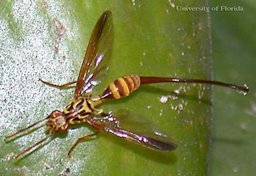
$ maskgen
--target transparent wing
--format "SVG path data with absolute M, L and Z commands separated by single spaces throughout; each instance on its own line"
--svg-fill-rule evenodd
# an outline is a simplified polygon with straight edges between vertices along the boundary
M 142 118 L 127 111 L 123 111 L 122 113 L 117 115 L 118 116 L 114 116 L 111 114 L 105 114 L 104 116 L 104 120 L 107 125 L 105 125 L 104 130 L 105 131 L 111 134 L 142 145 L 149 148 L 165 151 L 168 150 L 172 150 L 176 149 L 177 146 L 175 142 L 168 137 L 167 135 L 143 120 L 142 119 Z
M 91 35 L 88 46 L 86 52 L 79 74 L 77 81 L 75 90 L 74 95 L 76 97 L 83 93 L 88 92 L 96 85 L 100 82 L 97 80 L 101 74 L 102 73 L 106 72 L 107 68 L 107 61 L 110 56 L 112 47 L 113 39 L 113 28 L 112 15 L 110 11 L 105 11 L 100 17 L 95 26 Z

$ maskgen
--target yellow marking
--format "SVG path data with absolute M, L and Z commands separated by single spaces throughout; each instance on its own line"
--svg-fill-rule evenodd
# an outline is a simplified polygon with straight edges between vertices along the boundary
M 112 93 L 114 98 L 117 99 L 121 98 L 120 97 L 120 95 L 118 91 L 117 92 L 117 87 L 113 84 L 115 83 L 110 83 L 109 87 Z
M 134 80 L 135 84 L 134 90 L 138 88 L 140 85 L 140 78 L 136 75 L 131 75 L 132 79 Z
M 71 103 L 67 105 L 66 108 L 67 109 L 69 109 L 71 107 Z
M 68 109 L 71 107 L 72 101 L 64 108 L 63 112 L 65 113 L 65 114 L 69 112 Z
M 119 78 L 118 80 L 120 83 L 124 91 L 123 94 L 124 92 L 125 96 L 128 96 L 130 92 L 129 90 L 129 86 L 128 88 L 127 84 L 123 78 Z
M 133 91 L 135 86 L 134 83 L 134 82 L 130 76 L 126 76 L 123 78 L 127 79 L 128 83 L 130 86 L 129 86 L 131 90 L 129 91 Z
M 67 106 L 69 107 L 64 108 L 63 112 L 65 113 L 63 114 L 66 114 L 70 111 L 66 110 L 72 105 Z
M 75 119 L 73 118 L 72 118 L 68 120 L 69 123 L 73 125 L 75 124 L 73 120 Z
M 91 99 L 92 101 L 91 106 L 92 104 L 94 108 L 95 107 L 104 102 L 100 99 L 100 96 L 98 96 L 96 97 Z
M 84 102 L 80 110 L 79 111 L 79 112 L 83 110 L 85 110 L 87 112 L 91 112 L 91 109 L 87 106 L 86 102 Z
M 76 109 L 78 104 L 82 102 L 82 99 L 79 99 L 79 101 L 76 101 L 73 106 L 74 108 L 75 109 Z
M 88 100 L 85 100 L 82 105 L 82 106 L 78 111 L 78 113 L 81 113 L 83 111 L 88 112 L 92 112 L 92 110 L 88 107 L 86 101 Z M 83 116 L 80 117 L 85 118 Z M 94 108 L 93 105 L 92 108 Z M 88 103 L 90 103 L 89 101 Z M 92 105 L 92 104 L 91 103 L 91 105 Z
M 91 109 L 94 109 L 95 107 L 95 106 L 94 102 L 90 99 L 86 99 L 86 100 L 90 105 Z M 85 103 L 87 102 L 83 102 Z M 88 104 L 86 104 L 86 105 L 87 105 Z

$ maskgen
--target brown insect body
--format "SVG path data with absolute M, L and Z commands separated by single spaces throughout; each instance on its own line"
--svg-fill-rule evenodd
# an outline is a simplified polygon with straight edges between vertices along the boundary
M 113 135 L 142 145 L 146 147 L 163 151 L 173 150 L 177 147 L 175 143 L 167 139 L 166 136 L 159 133 L 151 129 L 151 134 L 145 134 L 125 129 L 122 124 L 122 118 L 118 118 L 111 114 L 102 112 L 104 111 L 95 108 L 106 100 L 123 98 L 128 96 L 142 85 L 146 84 L 163 83 L 195 83 L 216 85 L 226 87 L 240 91 L 246 94 L 249 90 L 247 86 L 242 86 L 210 80 L 188 79 L 164 77 L 149 77 L 134 75 L 124 76 L 115 80 L 105 89 L 101 95 L 94 97 L 93 98 L 89 92 L 95 86 L 94 82 L 98 82 L 98 75 L 107 68 L 104 64 L 104 60 L 109 57 L 111 51 L 111 47 L 113 39 L 112 34 L 113 31 L 112 16 L 110 11 L 105 11 L 98 20 L 93 30 L 80 71 L 77 81 L 70 82 L 62 85 L 56 85 L 46 81 L 40 80 L 42 82 L 46 84 L 60 89 L 64 89 L 76 83 L 76 87 L 74 93 L 74 99 L 65 107 L 63 111 L 55 110 L 47 117 L 27 127 L 4 137 L 7 139 L 13 138 L 44 121 L 46 126 L 50 133 L 50 134 L 24 150 L 17 155 L 16 159 L 28 152 L 48 139 L 52 140 L 55 134 L 62 131 L 67 131 L 70 125 L 73 125 L 79 123 L 87 123 L 97 131 L 93 133 L 79 138 L 71 148 L 68 153 L 69 157 L 72 151 L 79 143 L 92 138 L 101 131 L 103 131 Z

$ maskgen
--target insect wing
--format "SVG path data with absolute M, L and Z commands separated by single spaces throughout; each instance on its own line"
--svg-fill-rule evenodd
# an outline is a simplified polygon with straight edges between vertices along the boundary
M 74 94 L 75 94 L 75 97 L 79 96 L 79 95 L 90 91 L 93 87 L 99 83 L 98 78 L 101 74 L 102 73 L 106 72 L 107 68 L 107 61 L 110 56 L 113 42 L 113 28 L 112 15 L 110 11 L 105 11 L 101 16 L 97 22 L 94 28 L 90 38 L 89 42 L 83 62 L 81 67 L 80 70 Z
M 163 150 L 161 151 L 173 150 L 177 147 L 176 146 L 173 142 L 172 144 L 155 138 L 156 137 L 150 137 L 143 134 L 140 134 L 132 132 L 122 128 L 111 126 L 105 126 L 104 130 L 109 133 L 113 134 L 114 135 L 136 143 L 152 149 Z
M 152 149 L 162 150 L 163 151 L 176 149 L 176 145 L 167 135 L 143 120 L 142 119 L 142 118 L 135 115 L 131 116 L 133 114 L 128 113 L 124 111 L 123 113 L 117 116 L 110 115 L 106 118 L 108 122 L 108 124 L 104 129 L 105 131 L 114 135 L 125 139 L 136 143 Z

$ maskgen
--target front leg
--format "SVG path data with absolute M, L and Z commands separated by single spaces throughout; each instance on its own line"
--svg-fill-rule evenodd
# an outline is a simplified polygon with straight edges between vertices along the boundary
M 71 153 L 78 144 L 87 140 L 89 140 L 93 138 L 94 136 L 98 134 L 98 132 L 95 132 L 95 133 L 88 135 L 82 137 L 77 140 L 72 146 L 68 152 L 69 159 L 70 157 L 71 159 Z

